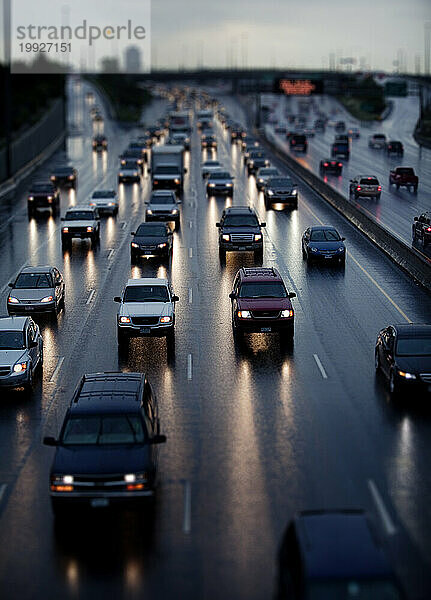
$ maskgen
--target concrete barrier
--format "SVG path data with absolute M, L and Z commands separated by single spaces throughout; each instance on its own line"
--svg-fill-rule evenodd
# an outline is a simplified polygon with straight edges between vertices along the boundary
M 271 149 L 287 166 L 291 170 L 316 191 L 320 196 L 353 224 L 359 230 L 363 233 L 392 260 L 426 289 L 431 291 L 431 260 L 413 247 L 409 246 L 403 241 L 391 233 L 370 217 L 364 213 L 348 199 L 328 185 L 318 176 L 291 157 L 277 144 L 276 136 L 272 134 L 272 129 L 265 125 L 265 130 L 262 132 L 266 143 Z

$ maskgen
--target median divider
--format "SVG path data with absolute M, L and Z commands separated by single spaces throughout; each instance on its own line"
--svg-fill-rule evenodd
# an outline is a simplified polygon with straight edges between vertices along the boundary
M 319 194 L 322 198 L 346 218 L 392 260 L 416 281 L 431 292 L 431 260 L 413 247 L 409 246 L 403 241 L 387 230 L 361 210 L 344 196 L 327 184 L 318 176 L 286 153 L 268 125 L 263 132 L 265 142 L 271 149 L 286 165 L 292 171 Z

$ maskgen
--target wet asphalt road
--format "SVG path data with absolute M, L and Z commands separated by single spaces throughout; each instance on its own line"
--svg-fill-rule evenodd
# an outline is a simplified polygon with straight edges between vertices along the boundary
M 318 133 L 310 140 L 307 155 L 297 154 L 298 161 L 319 175 L 320 160 L 331 157 L 330 149 L 336 133 L 333 125 L 339 120 L 345 120 L 346 128 L 357 126 L 360 130 L 360 138 L 351 140 L 350 160 L 341 160 L 343 167 L 342 176 L 327 175 L 324 180 L 344 195 L 348 196 L 349 180 L 359 174 L 376 176 L 382 186 L 382 194 L 380 200 L 372 198 L 361 198 L 352 201 L 368 215 L 374 218 L 387 229 L 409 245 L 412 243 L 412 229 L 413 217 L 426 210 L 431 210 L 431 149 L 419 146 L 413 138 L 413 134 L 419 115 L 419 97 L 393 98 L 393 110 L 383 122 L 360 123 L 351 117 L 343 107 L 331 97 L 323 96 L 315 99 L 315 109 L 323 110 L 330 119 L 330 125 L 326 127 L 325 133 Z M 419 187 L 417 195 L 406 188 L 397 189 L 389 184 L 389 170 L 397 166 L 412 166 L 419 178 Z M 388 140 L 400 140 L 404 146 L 404 157 L 387 156 L 385 150 L 369 149 L 368 144 L 369 137 L 375 133 L 385 133 Z M 297 114 L 301 112 L 296 98 L 275 97 L 276 107 L 275 112 L 281 121 L 285 121 L 284 110 Z M 308 113 L 308 126 L 312 126 L 317 116 L 314 109 Z M 431 260 L 431 252 L 428 248 L 424 251 L 422 244 L 416 244 L 417 249 Z M 293 156 L 285 139 L 281 147 Z M 282 141 L 285 136 L 278 135 L 278 140 Z
M 219 263 L 216 222 L 228 201 L 224 198 L 206 198 L 200 174 L 201 151 L 196 131 L 188 164 L 180 230 L 174 234 L 174 256 L 168 268 L 150 262 L 130 270 L 130 233 L 142 220 L 150 181 L 144 176 L 141 186 L 120 186 L 120 210 L 117 218 L 103 218 L 100 247 L 93 250 L 84 242 L 74 241 L 72 250 L 62 253 L 58 219 L 43 215 L 27 220 L 25 187 L 1 207 L 0 230 L 2 306 L 6 315 L 6 285 L 23 264 L 56 264 L 66 279 L 66 308 L 56 323 L 40 319 L 45 347 L 44 373 L 30 401 L 17 392 L 1 394 L 0 419 L 0 597 L 5 598 L 226 598 L 261 599 L 273 597 L 277 549 L 284 528 L 295 511 L 308 508 L 362 507 L 369 511 L 412 598 L 430 598 L 429 565 L 431 561 L 431 475 L 431 411 L 410 396 L 402 407 L 392 404 L 383 381 L 374 375 L 373 354 L 377 331 L 389 323 L 406 321 L 431 322 L 431 299 L 306 186 L 301 185 L 298 211 L 265 211 L 263 197 L 256 194 L 254 180 L 245 176 L 239 149 L 231 145 L 225 132 L 218 126 L 219 156 L 235 175 L 234 205 L 251 203 L 267 223 L 263 264 L 278 267 L 290 290 L 297 292 L 295 342 L 291 350 L 281 351 L 277 337 L 250 335 L 243 348 L 235 348 L 231 334 L 229 297 L 233 278 L 240 265 L 253 265 L 253 255 L 228 254 L 225 267 Z M 43 435 L 57 435 L 71 394 L 82 373 L 115 369 L 146 371 L 158 397 L 162 431 L 169 439 L 160 449 L 160 487 L 154 514 L 109 516 L 101 513 L 63 529 L 55 528 L 48 497 L 48 477 L 53 451 L 40 443 Z M 116 304 L 112 301 L 130 275 L 168 275 L 178 296 L 175 360 L 168 362 L 164 340 L 132 340 L 128 359 L 118 359 L 115 326 Z M 118 156 L 133 135 L 105 119 L 109 149 L 106 157 L 92 155 L 90 144 L 92 132 L 84 88 L 70 85 L 70 111 L 76 135 L 68 140 L 69 159 L 79 170 L 78 200 L 84 200 L 96 186 L 115 185 Z M 322 222 L 335 225 L 347 239 L 348 254 L 345 269 L 306 265 L 301 256 L 300 237 L 305 227 Z M 164 101 L 155 101 L 144 114 L 148 124 L 164 112 Z M 62 192 L 62 214 L 75 195 Z M 243 120 L 241 109 L 231 100 L 229 110 Z M 36 176 L 50 173 L 48 164 Z

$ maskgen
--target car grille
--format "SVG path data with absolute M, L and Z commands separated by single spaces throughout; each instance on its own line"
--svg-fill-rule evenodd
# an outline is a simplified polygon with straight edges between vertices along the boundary
M 246 242 L 244 243 L 253 242 L 254 240 L 254 234 L 239 233 L 237 234 L 233 233 L 231 234 L 230 235 L 230 240 L 233 242 Z
M 157 246 L 155 245 L 141 245 L 139 246 L 141 250 L 146 250 L 151 251 L 156 250 Z
M 286 195 L 290 195 L 291 193 L 291 191 L 290 190 L 282 191 L 277 191 L 279 190 L 275 191 L 275 195 L 282 195 L 282 196 Z
M 273 311 L 269 310 L 271 311 L 251 311 L 251 313 L 252 317 L 257 319 L 261 318 L 264 319 L 273 318 L 275 319 L 280 317 L 280 311 Z
M 9 374 L 11 370 L 10 366 L 0 366 L 0 376 L 4 376 Z
M 40 300 L 36 300 L 32 299 L 33 300 L 27 299 L 21 299 L 20 302 L 22 304 L 36 304 L 40 303 Z
M 69 233 L 87 233 L 87 227 L 70 227 L 69 225 Z
M 421 373 L 420 376 L 423 381 L 431 384 L 431 373 Z
M 159 322 L 159 317 L 132 317 L 132 323 L 135 325 L 157 325 Z

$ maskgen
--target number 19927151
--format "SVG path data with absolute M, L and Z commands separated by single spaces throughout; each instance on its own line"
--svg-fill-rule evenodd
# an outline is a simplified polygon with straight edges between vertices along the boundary
M 62 42 L 61 43 L 55 42 L 29 42 L 25 43 L 20 43 L 19 46 L 20 51 L 29 53 L 32 52 L 71 52 L 72 47 L 72 43 Z

